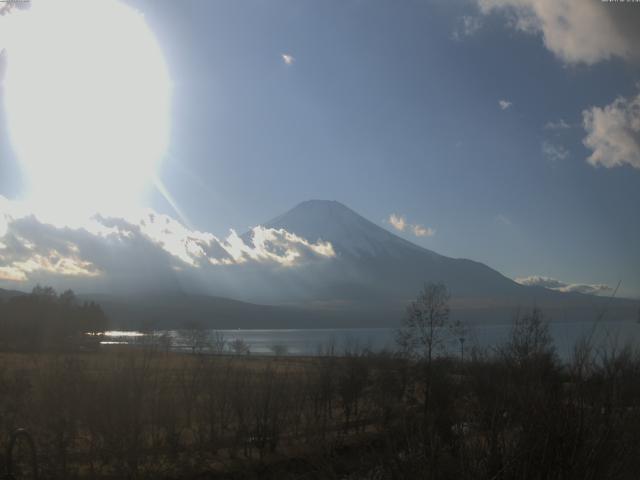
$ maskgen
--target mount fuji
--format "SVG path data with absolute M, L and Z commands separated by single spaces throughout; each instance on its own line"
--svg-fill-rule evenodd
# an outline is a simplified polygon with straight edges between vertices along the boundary
M 301 203 L 282 215 L 262 224 L 266 228 L 283 229 L 310 242 L 323 241 L 331 244 L 335 253 L 334 257 L 292 266 L 271 267 L 256 265 L 215 268 L 217 274 L 205 283 L 183 281 L 179 290 L 171 291 L 90 296 L 102 305 L 116 327 L 135 328 L 147 324 L 171 328 L 195 322 L 214 328 L 316 328 L 397 326 L 408 303 L 413 300 L 426 282 L 443 282 L 450 292 L 452 317 L 465 322 L 498 323 L 510 321 L 519 308 L 541 307 L 550 320 L 593 320 L 606 309 L 606 319 L 634 319 L 637 311 L 637 301 L 563 292 L 519 284 L 486 265 L 472 260 L 447 257 L 409 242 L 366 219 L 337 201 L 311 200 Z M 248 243 L 252 241 L 250 231 L 240 236 Z
M 382 297 L 401 298 L 413 297 L 424 282 L 444 282 L 454 296 L 464 296 L 485 294 L 498 295 L 513 295 L 522 291 L 522 286 L 483 264 L 471 260 L 446 257 L 412 243 L 378 226 L 339 202 L 333 201 L 311 200 L 298 205 L 286 213 L 264 224 L 268 228 L 282 228 L 310 241 L 322 240 L 330 242 L 336 253 L 338 267 L 352 273 L 354 281 L 363 282 L 373 288 L 379 289 Z
M 453 315 L 467 321 L 509 321 L 517 309 L 536 305 L 543 308 L 553 320 L 591 320 L 606 308 L 609 318 L 633 318 L 638 303 L 623 299 L 612 299 L 577 293 L 568 293 L 519 284 L 486 265 L 472 260 L 447 257 L 407 241 L 366 219 L 337 201 L 311 200 L 302 203 L 263 225 L 270 228 L 281 228 L 312 241 L 321 240 L 331 242 L 337 257 L 307 279 L 306 300 L 312 305 L 334 306 L 334 310 L 365 312 L 370 322 L 385 324 L 392 318 L 398 318 L 408 302 L 414 298 L 425 282 L 443 282 L 452 295 L 451 303 Z

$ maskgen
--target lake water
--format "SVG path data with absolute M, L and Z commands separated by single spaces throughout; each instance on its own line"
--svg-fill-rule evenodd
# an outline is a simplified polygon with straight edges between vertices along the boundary
M 387 328 L 364 328 L 360 329 L 276 329 L 254 330 L 223 330 L 209 331 L 210 336 L 216 333 L 223 335 L 225 340 L 243 339 L 250 348 L 252 354 L 273 354 L 273 347 L 278 346 L 286 350 L 289 355 L 316 355 L 332 351 L 336 354 L 342 354 L 347 350 L 358 350 L 367 349 L 377 351 L 385 349 L 392 351 L 395 347 L 395 329 Z M 550 324 L 550 330 L 559 356 L 564 359 L 570 358 L 575 344 L 579 340 L 586 337 L 592 338 L 592 344 L 598 348 L 620 347 L 625 345 L 640 346 L 640 324 L 629 321 L 601 322 L 597 324 L 585 322 L 555 322 Z M 474 347 L 485 349 L 494 348 L 506 340 L 511 330 L 511 324 L 479 325 L 466 327 L 464 346 L 465 352 Z M 187 333 L 179 331 L 156 332 L 152 334 L 124 331 L 107 332 L 103 343 L 135 344 L 148 341 L 150 336 L 166 333 L 171 337 L 173 350 L 189 350 L 193 341 Z M 448 350 L 452 353 L 460 353 L 460 342 L 453 337 L 448 340 Z

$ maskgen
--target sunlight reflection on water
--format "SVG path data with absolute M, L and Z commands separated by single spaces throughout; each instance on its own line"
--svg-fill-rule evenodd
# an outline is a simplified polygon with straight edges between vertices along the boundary
M 112 331 L 107 331 L 103 334 L 108 337 L 140 337 L 145 336 L 145 334 L 141 332 L 137 331 L 123 331 L 116 330 Z

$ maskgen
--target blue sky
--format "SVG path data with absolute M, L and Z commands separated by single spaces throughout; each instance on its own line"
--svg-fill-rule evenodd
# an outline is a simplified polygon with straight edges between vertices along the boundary
M 551 3 L 543 0 L 486 0 L 453 2 L 432 0 L 208 1 L 128 0 L 142 12 L 164 51 L 173 85 L 170 150 L 160 175 L 191 227 L 224 236 L 230 227 L 241 232 L 310 198 L 339 200 L 380 225 L 394 230 L 388 219 L 392 213 L 436 232 L 430 236 L 415 237 L 409 228 L 396 233 L 438 253 L 481 261 L 511 277 L 546 276 L 570 283 L 615 285 L 622 280 L 621 294 L 640 297 L 640 165 L 631 149 L 616 167 L 601 159 L 596 166 L 586 162 L 594 150 L 582 144 L 588 133 L 583 122 L 583 111 L 612 104 L 620 96 L 625 98 L 617 110 L 623 109 L 639 94 L 640 64 L 625 48 L 629 29 L 597 1 L 586 9 L 602 15 L 603 35 L 614 40 L 608 48 L 570 41 L 573 34 L 579 41 L 583 32 L 568 18 L 569 29 L 557 39 Z M 21 177 L 3 126 L 0 122 L 0 194 L 10 198 L 20 195 Z M 158 193 L 150 196 L 150 205 L 162 213 L 175 213 Z M 638 130 L 612 125 L 625 131 L 638 143 Z M 293 57 L 288 64 L 282 54 Z

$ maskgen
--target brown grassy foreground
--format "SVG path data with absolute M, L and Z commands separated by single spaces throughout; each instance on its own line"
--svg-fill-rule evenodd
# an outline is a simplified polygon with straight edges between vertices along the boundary
M 381 413 L 395 403 L 402 388 L 395 382 L 397 359 L 356 357 L 346 358 L 264 357 L 177 354 L 152 347 L 140 348 L 118 346 L 105 349 L 99 353 L 68 354 L 50 353 L 13 353 L 0 355 L 1 429 L 6 435 L 18 427 L 26 427 L 32 434 L 38 447 L 40 474 L 46 478 L 186 478 L 206 474 L 203 478 L 217 478 L 216 474 L 252 475 L 267 468 L 290 470 L 289 458 L 300 458 L 305 470 L 325 469 L 323 455 L 332 449 L 342 448 L 379 430 Z M 390 379 L 389 389 L 364 399 L 374 369 L 376 375 Z
M 390 355 L 352 352 L 346 357 L 265 357 L 172 353 L 157 347 L 138 348 L 115 346 L 91 354 L 13 353 L 0 355 L 0 428 L 3 444 L 15 427 L 27 427 L 37 443 L 41 478 L 71 479 L 178 478 L 357 479 L 416 478 L 469 479 L 573 479 L 636 478 L 640 467 L 640 356 L 627 349 L 595 353 L 585 344 L 579 347 L 571 365 L 559 364 L 542 324 L 515 331 L 508 343 L 489 355 L 474 354 L 465 362 L 440 357 L 427 364 Z

